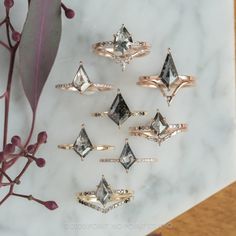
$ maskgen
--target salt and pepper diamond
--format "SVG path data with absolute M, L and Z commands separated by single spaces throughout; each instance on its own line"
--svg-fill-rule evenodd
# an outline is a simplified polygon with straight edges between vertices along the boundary
M 120 162 L 127 171 L 128 171 L 131 166 L 135 163 L 137 159 L 134 154 L 128 142 L 128 140 L 126 140 L 126 142 L 119 159 Z
M 151 129 L 153 129 L 158 135 L 162 135 L 167 130 L 169 126 L 165 119 L 158 110 L 151 124 Z
M 118 91 L 117 95 L 112 104 L 108 113 L 108 117 L 114 121 L 118 126 L 122 125 L 131 115 L 131 110 L 130 112 L 129 108 L 126 103 L 119 90 Z
M 170 89 L 170 85 L 177 79 L 178 75 L 178 73 L 172 56 L 171 53 L 170 48 L 169 50 L 163 66 L 160 76 L 161 80 L 165 85 L 168 89 Z
M 93 150 L 93 146 L 86 132 L 84 127 L 83 126 L 79 134 L 79 135 L 74 144 L 73 147 L 75 151 L 82 159 L 86 157 L 89 153 L 89 152 Z
M 114 36 L 114 47 L 115 51 L 121 52 L 123 54 L 128 50 L 130 49 L 133 43 L 133 40 L 131 35 L 123 24 L 119 30 Z
M 104 176 L 102 176 L 102 178 L 98 186 L 97 185 L 96 196 L 97 200 L 104 206 L 111 200 L 111 197 L 113 193 Z
M 73 81 L 73 86 L 77 89 L 78 89 L 79 92 L 84 93 L 91 85 L 92 84 L 83 66 L 82 62 L 80 62 L 80 65 L 76 74 Z

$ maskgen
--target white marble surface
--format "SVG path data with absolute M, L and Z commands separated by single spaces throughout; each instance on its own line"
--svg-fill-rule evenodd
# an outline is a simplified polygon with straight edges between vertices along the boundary
M 235 138 L 235 91 L 233 23 L 233 0 L 137 0 L 99 0 L 73 0 L 68 4 L 78 13 L 72 21 L 63 19 L 63 33 L 58 57 L 42 95 L 38 112 L 36 131 L 48 130 L 49 142 L 40 150 L 40 155 L 47 159 L 47 165 L 42 170 L 33 165 L 22 181 L 19 191 L 26 194 L 30 193 L 43 199 L 55 199 L 61 207 L 57 211 L 51 212 L 34 203 L 12 198 L 0 208 L 0 234 L 6 236 L 48 236 L 54 234 L 60 236 L 93 236 L 142 236 L 188 209 L 236 179 Z M 185 122 L 189 123 L 189 132 L 178 135 L 166 142 L 160 147 L 156 144 L 140 138 L 130 138 L 130 144 L 137 156 L 157 156 L 160 163 L 152 165 L 146 164 L 134 166 L 128 176 L 120 165 L 102 164 L 98 162 L 99 157 L 106 157 L 119 155 L 124 143 L 128 127 L 148 121 L 154 114 L 158 107 L 171 123 Z M 120 131 L 109 119 L 96 119 L 89 116 L 90 112 L 107 110 L 114 98 L 116 91 L 87 97 L 72 93 L 62 92 L 53 88 L 57 82 L 71 82 L 80 60 L 84 61 L 86 70 L 94 82 L 111 83 L 120 88 L 130 108 L 135 110 L 144 109 L 150 113 L 146 118 L 130 118 Z M 196 88 L 181 90 L 169 109 L 158 91 L 140 88 L 134 84 L 140 74 L 151 74 L 160 72 L 168 47 L 171 47 L 179 73 L 196 75 L 198 79 Z M 111 39 L 112 34 L 116 32 L 123 22 L 135 39 L 147 41 L 152 44 L 152 53 L 145 58 L 134 60 L 123 73 L 118 65 L 107 59 L 98 57 L 92 53 L 91 44 L 100 41 Z M 76 203 L 74 194 L 78 191 L 93 190 L 98 183 L 103 173 L 114 188 L 130 188 L 135 190 L 135 200 L 129 204 L 116 209 L 105 215 Z M 115 144 L 117 149 L 113 152 L 91 153 L 83 164 L 74 152 L 57 150 L 57 143 L 73 142 L 79 132 L 82 121 L 86 123 L 88 133 L 94 143 Z M 11 134 L 20 133 L 27 134 L 30 121 L 30 113 L 19 82 L 19 77 L 16 73 L 11 118 Z M 7 64 L 4 52 L 1 49 L 1 78 L 5 73 Z M 18 10 L 17 15 L 23 19 L 24 7 L 17 2 L 22 11 Z M 1 103 L 1 115 L 4 109 Z

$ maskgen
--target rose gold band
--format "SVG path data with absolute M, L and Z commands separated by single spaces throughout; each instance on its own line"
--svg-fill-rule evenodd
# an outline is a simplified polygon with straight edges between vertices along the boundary
M 187 131 L 188 127 L 188 125 L 186 124 L 172 124 L 168 126 L 164 133 L 160 134 L 155 133 L 150 127 L 151 126 L 147 126 L 131 127 L 128 133 L 132 136 L 137 136 L 144 137 L 148 139 L 159 143 L 159 144 L 170 138 L 178 133 Z
M 90 92 L 94 92 L 98 91 L 102 92 L 103 91 L 108 91 L 113 89 L 112 86 L 113 85 L 99 84 L 94 84 L 92 83 L 88 88 L 86 91 Z M 55 86 L 56 88 L 68 91 L 78 91 L 78 89 L 72 84 L 74 83 L 68 83 L 66 84 L 58 84 Z
M 165 86 L 161 80 L 162 79 L 158 76 L 152 75 L 150 76 L 140 76 L 138 81 L 137 84 L 144 87 L 155 88 L 164 88 Z M 178 76 L 178 78 L 175 82 L 170 85 L 171 88 L 182 87 L 188 87 L 193 86 L 196 84 L 196 80 L 194 76 L 189 76 L 183 75 L 185 76 Z
M 98 55 L 106 57 L 113 58 L 117 59 L 120 58 L 120 62 L 125 60 L 127 59 L 128 61 L 133 58 L 136 57 L 141 57 L 146 55 L 150 53 L 150 47 L 151 47 L 148 43 L 144 42 L 137 42 L 133 43 L 129 50 L 127 50 L 127 52 L 123 54 L 121 54 L 114 50 L 114 45 L 113 41 L 108 41 L 104 42 L 100 42 L 93 45 L 93 51 Z

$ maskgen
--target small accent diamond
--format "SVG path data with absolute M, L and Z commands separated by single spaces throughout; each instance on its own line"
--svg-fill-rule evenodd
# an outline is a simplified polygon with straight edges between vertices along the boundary
M 74 147 L 75 152 L 81 156 L 81 158 L 85 158 L 88 154 L 89 152 L 93 150 L 93 146 L 86 132 L 84 127 L 83 127 L 80 132 L 78 137 L 75 142 L 73 147 Z

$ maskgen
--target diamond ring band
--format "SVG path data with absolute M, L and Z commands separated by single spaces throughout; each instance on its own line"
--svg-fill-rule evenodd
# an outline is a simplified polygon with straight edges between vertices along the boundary
M 142 57 L 150 53 L 150 44 L 149 44 L 145 42 L 133 42 L 133 38 L 124 25 L 122 25 L 120 29 L 114 36 L 114 40 L 112 41 L 100 42 L 93 45 L 93 51 L 98 55 L 110 58 L 114 60 L 117 63 L 121 64 L 123 72 L 125 69 L 127 64 L 129 64 L 132 59 L 136 57 Z
M 133 164 L 138 163 L 145 163 L 152 162 L 156 162 L 159 160 L 156 158 L 136 158 L 136 157 L 133 152 L 128 142 L 128 139 L 126 139 L 125 144 L 121 153 L 120 157 L 118 158 L 106 158 L 100 159 L 100 162 L 106 163 L 120 163 L 125 169 L 127 173 Z
M 92 83 L 89 78 L 85 70 L 82 62 L 80 62 L 80 65 L 76 74 L 72 82 L 71 83 L 63 84 L 57 84 L 55 87 L 62 90 L 71 91 L 76 91 L 80 93 L 80 94 L 84 94 L 88 95 L 97 92 L 108 91 L 113 89 L 112 86 L 113 85 Z
M 182 132 L 187 131 L 189 125 L 185 124 L 168 124 L 166 120 L 161 114 L 158 110 L 155 116 L 152 120 L 150 124 L 145 126 L 131 127 L 129 132 L 131 136 L 138 136 L 147 138 L 149 140 L 157 142 L 159 145 L 166 140 L 170 138 L 178 133 Z
M 168 105 L 170 105 L 175 95 L 176 95 L 180 88 L 187 87 L 195 86 L 196 80 L 194 76 L 179 75 L 176 68 L 170 49 L 168 49 L 167 57 L 166 58 L 161 72 L 160 75 L 142 76 L 139 77 L 139 82 L 138 80 L 137 84 L 144 87 L 153 88 L 157 88 L 161 91 L 162 95 L 166 98 Z
M 98 186 L 97 187 L 96 191 L 85 192 L 77 193 L 77 198 L 78 202 L 84 205 L 101 212 L 106 213 L 113 209 L 131 201 L 134 196 L 133 192 L 125 189 L 113 190 L 107 182 L 104 176 L 102 176 L 102 178 Z
M 81 158 L 81 160 L 85 160 L 84 159 L 92 150 L 101 151 L 110 150 L 114 149 L 114 146 L 108 145 L 104 145 L 94 146 L 91 142 L 86 132 L 84 124 L 82 124 L 82 127 L 78 137 L 77 138 L 74 143 L 75 144 L 62 144 L 58 145 L 58 148 L 68 150 L 74 150 Z

